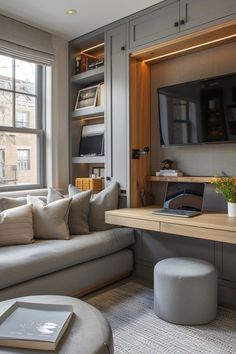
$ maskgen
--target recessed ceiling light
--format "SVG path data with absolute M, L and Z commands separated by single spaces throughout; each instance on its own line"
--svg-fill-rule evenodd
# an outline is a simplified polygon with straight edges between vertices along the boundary
M 77 10 L 73 9 L 68 9 L 67 12 L 68 15 L 75 15 L 77 12 Z

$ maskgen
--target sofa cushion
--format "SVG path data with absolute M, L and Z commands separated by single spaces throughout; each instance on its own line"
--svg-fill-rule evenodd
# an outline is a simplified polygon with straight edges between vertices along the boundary
M 69 208 L 71 203 L 71 199 L 67 198 L 62 200 L 58 200 L 49 204 L 47 204 L 36 197 L 31 196 L 27 196 L 27 202 L 33 204 L 34 235 L 36 239 L 70 239 L 69 231 L 67 223 L 68 219 Z
M 1 197 L 0 200 L 0 212 L 4 211 L 4 210 L 13 208 L 27 204 L 27 197 L 20 197 L 16 198 L 8 197 Z M 46 202 L 47 198 L 48 197 L 42 196 L 41 196 L 36 197 L 45 202 Z
M 69 230 L 71 235 L 88 234 L 89 232 L 88 219 L 89 207 L 89 203 L 92 191 L 90 190 L 82 192 L 77 188 L 77 193 L 69 193 L 69 197 L 73 198 L 72 200 L 69 212 L 68 222 Z M 50 203 L 59 200 L 66 198 L 62 194 L 53 188 L 49 188 L 48 193 L 47 202 Z M 69 186 L 69 191 L 71 190 Z
M 32 205 L 24 205 L 14 208 L 8 209 L 0 213 L 0 246 L 17 245 L 22 244 L 33 243 L 33 224 L 32 209 Z
M 127 247 L 134 243 L 134 233 L 132 229 L 124 228 L 115 228 L 115 229 L 84 235 L 74 236 L 69 240 L 39 240 L 32 244 L 21 246 L 14 246 L 4 247 L 1 249 L 0 266 L 0 288 L 4 288 L 10 286 L 48 274 L 79 264 L 108 255 L 114 253 Z
M 111 210 L 117 209 L 118 207 L 119 191 L 119 187 L 118 183 L 112 183 L 106 188 L 97 194 L 90 200 L 89 217 L 89 227 L 90 231 L 101 231 L 110 229 L 114 226 L 105 223 L 105 212 Z
M 117 182 L 113 182 L 106 188 L 97 194 L 92 195 L 90 201 L 89 206 L 88 223 L 90 231 L 102 231 L 110 229 L 114 226 L 113 225 L 105 223 L 105 212 L 111 210 L 117 209 L 119 200 L 119 185 Z M 53 188 L 49 188 L 48 195 L 48 203 L 52 202 L 56 200 L 64 198 L 64 196 Z M 69 196 L 73 198 L 77 195 L 86 192 L 82 192 L 77 188 L 70 184 L 68 188 Z
M 92 191 L 88 190 L 89 191 L 82 192 L 73 196 L 69 213 L 68 222 L 70 233 L 72 235 L 88 234 L 89 232 L 88 220 L 89 208 L 89 203 Z

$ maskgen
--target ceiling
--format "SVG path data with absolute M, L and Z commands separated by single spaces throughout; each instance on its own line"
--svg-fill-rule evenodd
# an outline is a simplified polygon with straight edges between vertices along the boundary
M 110 23 L 162 1 L 163 0 L 79 0 L 0 0 L 0 13 L 4 14 L 40 28 L 62 36 L 68 39 L 72 39 L 102 26 Z M 77 14 L 70 16 L 65 13 L 69 9 L 73 9 L 77 10 Z

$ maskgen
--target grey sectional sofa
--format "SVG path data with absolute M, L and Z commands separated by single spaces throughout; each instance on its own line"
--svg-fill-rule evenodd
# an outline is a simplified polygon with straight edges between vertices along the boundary
M 70 240 L 39 240 L 31 244 L 2 247 L 0 251 L 0 300 L 27 295 L 44 294 L 54 294 L 76 296 L 84 294 L 129 275 L 132 271 L 133 267 L 133 255 L 130 247 L 134 242 L 134 235 L 133 230 L 125 228 L 115 228 L 106 231 L 92 232 L 94 233 L 84 235 L 72 236 Z

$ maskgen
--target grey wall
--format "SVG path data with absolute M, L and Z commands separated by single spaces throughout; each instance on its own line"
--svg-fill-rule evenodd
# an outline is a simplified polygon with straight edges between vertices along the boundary
M 160 148 L 160 144 L 157 99 L 157 88 L 160 87 L 188 81 L 236 72 L 236 44 L 233 43 L 225 45 L 190 54 L 169 60 L 162 61 L 151 66 L 151 109 L 152 125 L 151 134 L 152 174 L 160 168 L 160 163 L 165 157 L 176 162 L 178 169 L 182 170 L 185 174 L 194 175 L 212 176 L 223 171 L 230 175 L 236 174 L 236 144 L 221 144 L 194 146 L 172 147 Z
M 48 172 L 52 175 L 48 179 L 48 186 L 58 187 L 63 189 L 66 193 L 69 181 L 69 142 L 68 119 L 68 47 L 68 43 L 66 39 L 53 35 L 53 45 L 55 53 L 55 59 L 52 70 L 52 111 L 51 134 L 49 144 L 47 148 L 47 154 L 51 154 L 51 165 Z

